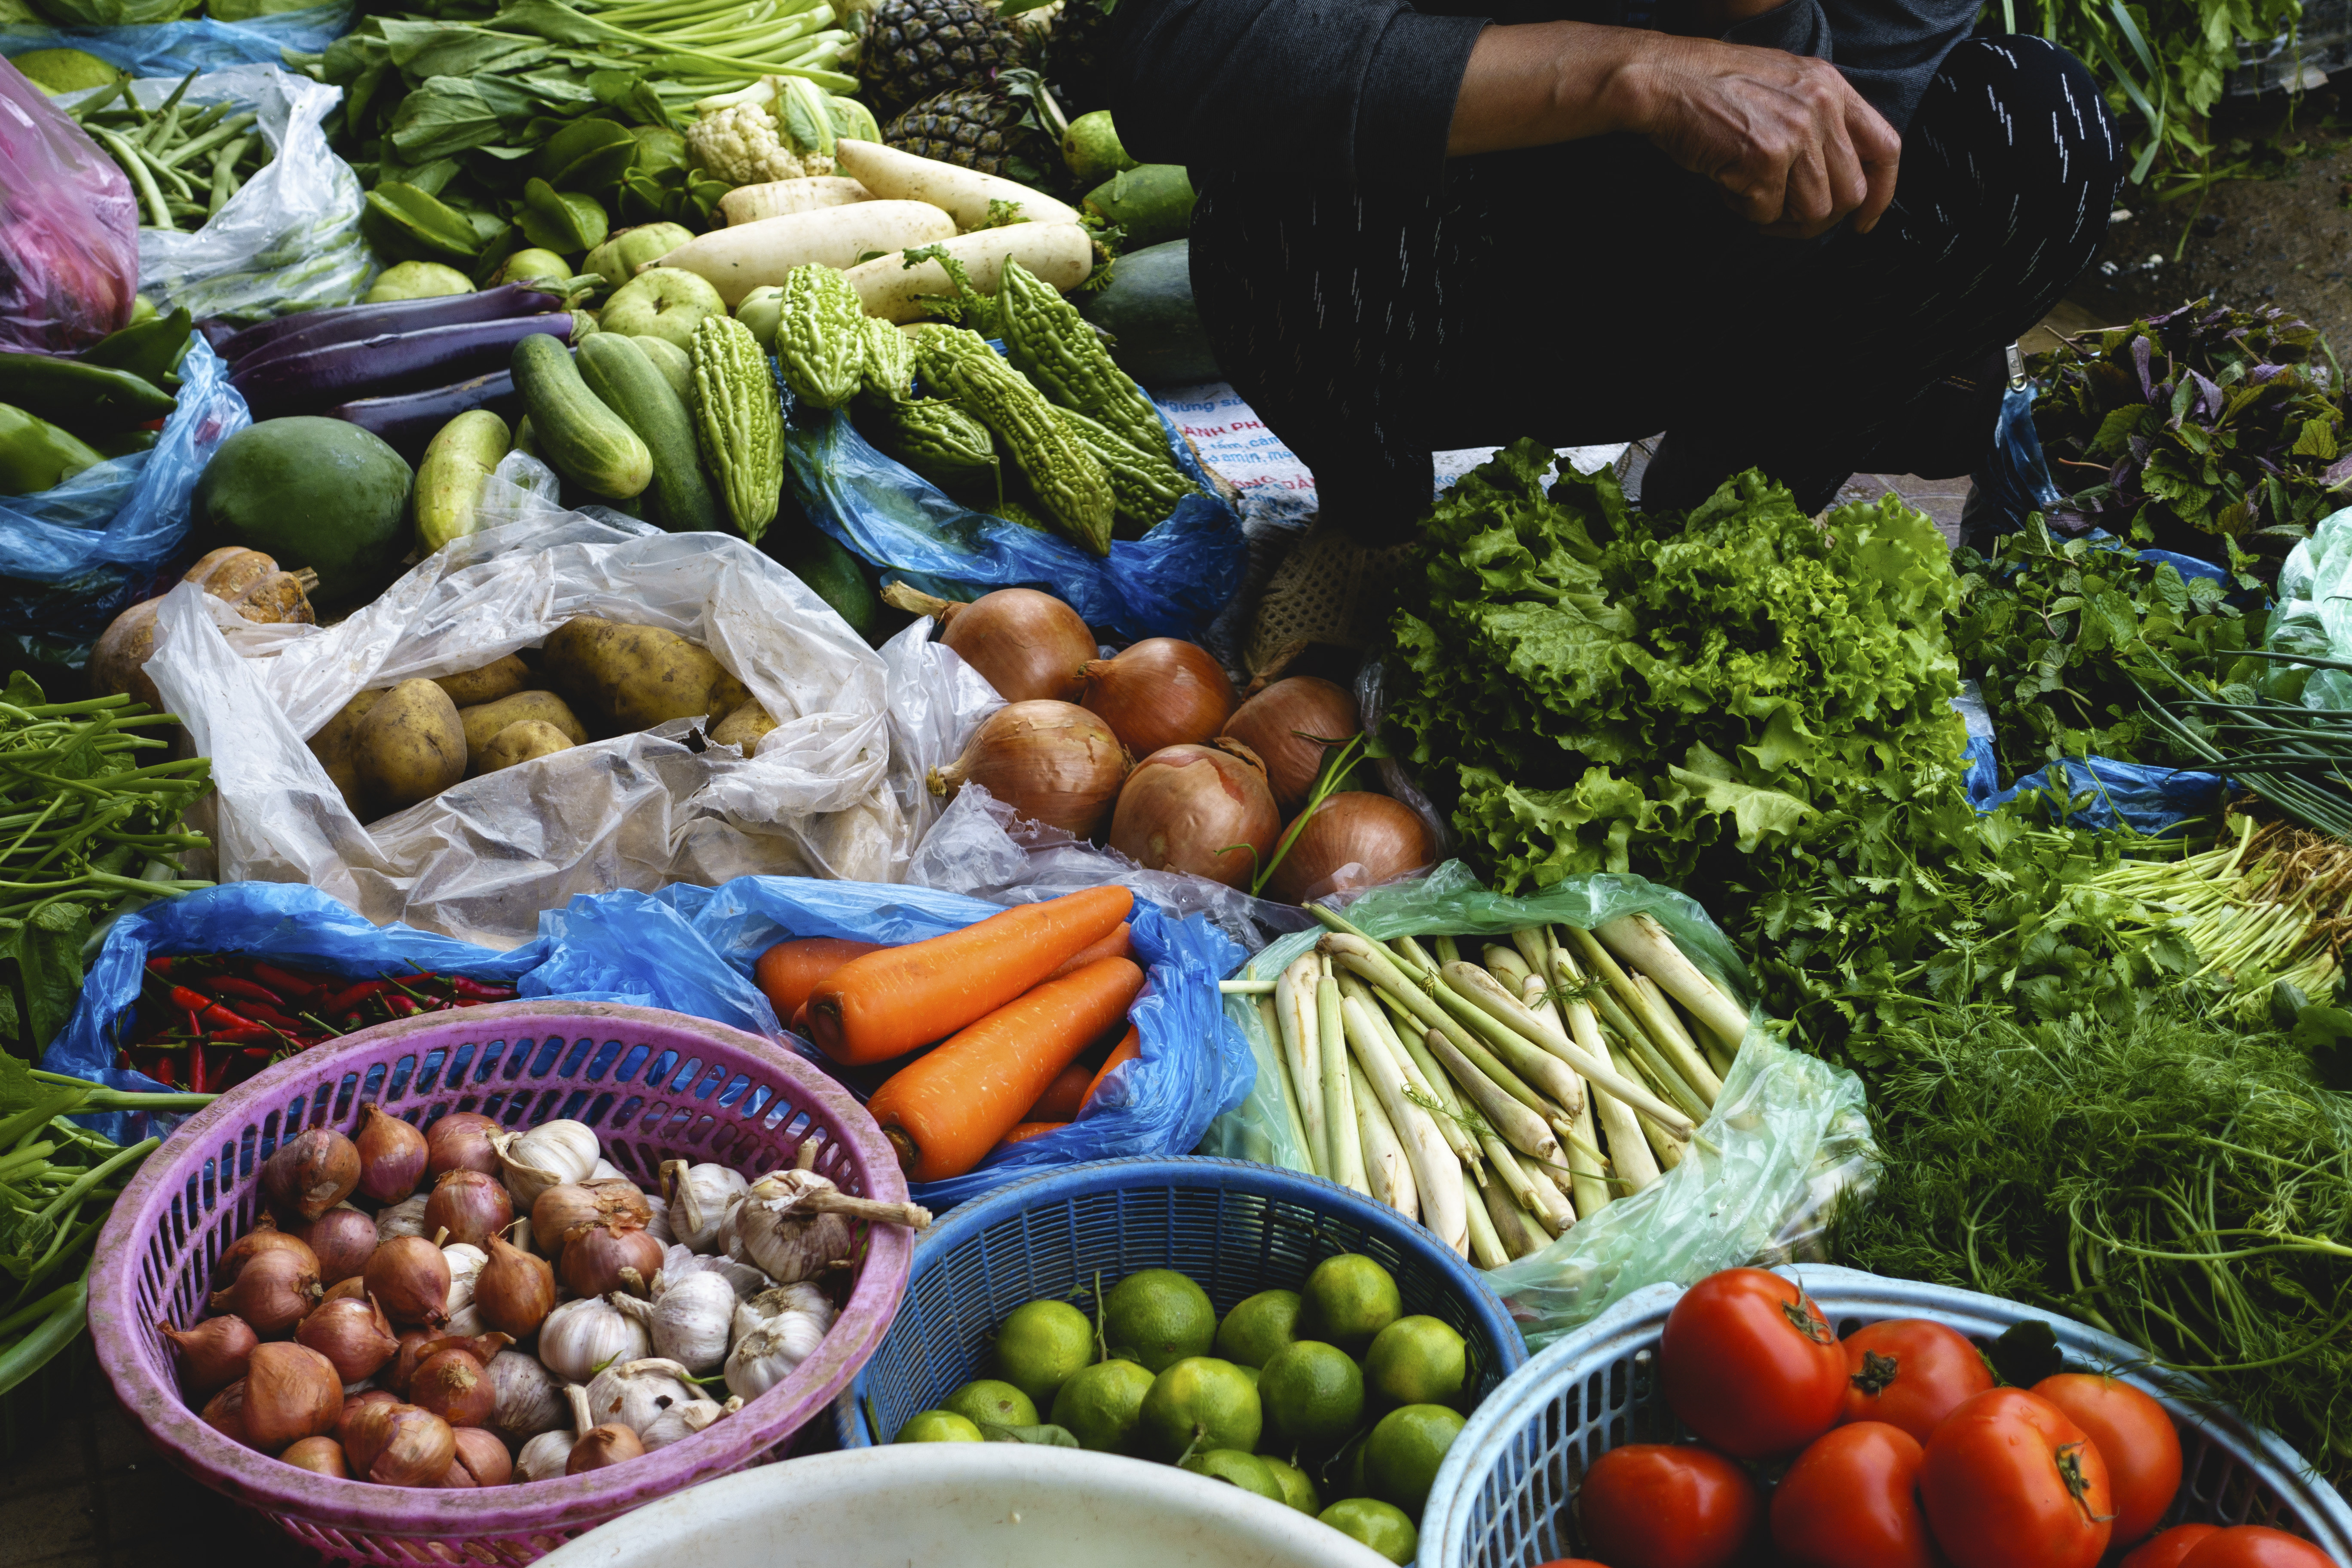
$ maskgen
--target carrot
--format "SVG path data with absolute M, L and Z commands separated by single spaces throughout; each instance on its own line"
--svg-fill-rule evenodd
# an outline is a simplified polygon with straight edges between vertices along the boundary
M 1139 1030 L 1131 1024 L 1124 1036 L 1109 1054 L 1087 1087 L 1079 1101 L 1081 1113 L 1091 1103 L 1112 1070 L 1123 1063 L 1139 1058 L 1140 1049 Z
M 1017 1144 L 1055 1131 L 1068 1125 L 1067 1121 L 1029 1120 L 1017 1124 L 1003 1140 L 1004 1145 Z
M 909 1178 L 934 1182 L 971 1171 L 1015 1127 L 1059 1072 L 1124 1015 L 1144 984 L 1143 971 L 1130 961 L 1113 957 L 1101 960 L 1076 973 L 1045 984 L 966 1027 L 926 1056 L 898 1071 L 870 1100 L 866 1108 L 893 1145 Z
M 818 937 L 789 940 L 776 944 L 761 954 L 754 967 L 754 980 L 782 1020 L 799 1027 L 793 1021 L 818 984 L 852 959 L 880 950 L 883 944 L 844 939 Z
M 1131 927 L 1123 921 L 1115 930 L 1100 940 L 1069 957 L 1046 978 L 1059 978 L 1103 957 L 1115 956 L 1133 959 L 1134 955 L 1131 941 Z
M 1065 960 L 1108 934 L 1133 909 L 1133 895 L 1113 885 L 1004 910 L 955 932 L 853 958 L 817 984 L 809 998 L 811 1037 L 833 1060 L 846 1066 L 888 1061 L 963 1029 L 1005 1006 L 1048 979 Z M 1065 1057 L 1013 1110 L 1025 1109 L 1068 1058 Z
M 1066 1121 L 1075 1119 L 1087 1089 L 1093 1080 L 1094 1072 L 1082 1055 L 1060 1071 L 1039 1100 L 1024 1113 L 1024 1121 Z

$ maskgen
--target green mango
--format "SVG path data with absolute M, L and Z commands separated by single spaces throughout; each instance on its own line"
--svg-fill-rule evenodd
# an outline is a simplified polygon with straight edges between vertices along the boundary
M 499 284 L 526 281 L 560 284 L 574 275 L 572 267 L 560 256 L 542 248 L 525 248 L 514 252 L 505 258 L 493 280 Z
M 638 142 L 627 128 L 612 120 L 593 116 L 572 121 L 549 139 L 536 163 L 540 175 L 560 191 L 601 191 L 617 184 L 637 156 Z
M 605 211 L 593 197 L 577 192 L 558 192 L 543 179 L 532 178 L 526 183 L 520 224 L 529 245 L 569 257 L 603 245 L 610 230 Z
M 694 234 L 677 223 L 656 222 L 620 230 L 590 251 L 583 264 L 583 270 L 602 276 L 610 287 L 617 289 L 636 275 L 638 269 L 691 241 Z
M 449 296 L 474 291 L 470 281 L 464 273 L 441 263 L 414 260 L 400 262 L 383 271 L 363 299 L 366 303 L 374 303 Z
M 1070 121 L 1062 140 L 1062 153 L 1070 174 L 1080 184 L 1091 186 L 1116 174 L 1139 166 L 1125 150 L 1118 137 L 1109 110 L 1098 110 L 1083 114 Z

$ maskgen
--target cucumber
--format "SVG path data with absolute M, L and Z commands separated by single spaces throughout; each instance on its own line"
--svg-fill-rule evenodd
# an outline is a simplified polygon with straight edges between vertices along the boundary
M 563 342 L 552 334 L 536 333 L 519 341 L 512 353 L 511 374 L 532 428 L 535 446 L 551 467 L 583 489 L 607 500 L 625 500 L 641 494 L 653 480 L 653 458 L 644 440 L 587 387 Z
M 882 609 L 866 567 L 838 542 L 814 525 L 804 524 L 792 530 L 779 530 L 771 536 L 772 555 L 837 613 L 859 637 L 874 644 L 882 626 Z
M 664 338 L 640 335 L 632 339 L 645 353 L 655 367 L 667 379 L 682 400 L 690 400 L 693 377 L 691 356 L 685 348 Z
M 1123 254 L 1115 264 L 1109 284 L 1099 292 L 1073 297 L 1083 316 L 1112 336 L 1111 353 L 1118 366 L 1144 386 L 1191 386 L 1223 380 L 1193 298 L 1189 271 L 1189 239 L 1181 239 Z
M 1183 165 L 1145 164 L 1117 174 L 1087 194 L 1082 205 L 1106 221 L 1125 226 L 1124 252 L 1129 252 L 1186 237 L 1195 195 Z
M 686 404 L 635 337 L 603 332 L 583 342 L 576 352 L 576 363 L 586 386 L 638 435 L 653 458 L 653 517 L 668 531 L 714 531 L 725 525 L 719 506 L 699 467 L 693 423 Z
M 509 428 L 497 414 L 478 409 L 457 415 L 431 439 L 421 458 L 410 496 L 420 553 L 431 554 L 454 539 L 476 531 L 478 502 L 483 483 L 509 448 Z

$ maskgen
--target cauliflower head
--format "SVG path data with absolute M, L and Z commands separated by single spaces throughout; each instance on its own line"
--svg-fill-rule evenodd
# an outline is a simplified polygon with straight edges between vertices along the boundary
M 756 102 L 741 102 L 711 110 L 686 129 L 685 137 L 691 158 L 716 179 L 739 186 L 833 174 L 834 159 L 820 153 L 799 153 L 782 141 L 777 121 L 765 106 Z

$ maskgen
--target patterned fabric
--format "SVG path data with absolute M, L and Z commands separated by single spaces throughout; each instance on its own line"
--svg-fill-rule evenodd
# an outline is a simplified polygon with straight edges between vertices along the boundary
M 1271 430 L 1315 470 L 1326 513 L 1370 542 L 1398 536 L 1432 494 L 1431 452 L 1532 437 L 1557 447 L 1631 439 L 1668 429 L 1677 467 L 1700 495 L 1729 473 L 1758 466 L 1817 506 L 1874 449 L 1902 449 L 1906 423 L 1927 417 L 1927 388 L 1998 352 L 2046 313 L 2095 254 L 2124 173 L 2123 151 L 2099 92 L 2078 60 L 2042 38 L 2008 35 L 1966 39 L 1945 57 L 1906 134 L 1894 203 L 1873 233 L 1792 242 L 1762 237 L 1724 207 L 1714 188 L 1636 138 L 1619 136 L 1454 162 L 1438 195 L 1396 200 L 1240 175 L 1206 175 L 1192 221 L 1192 280 L 1220 363 Z

